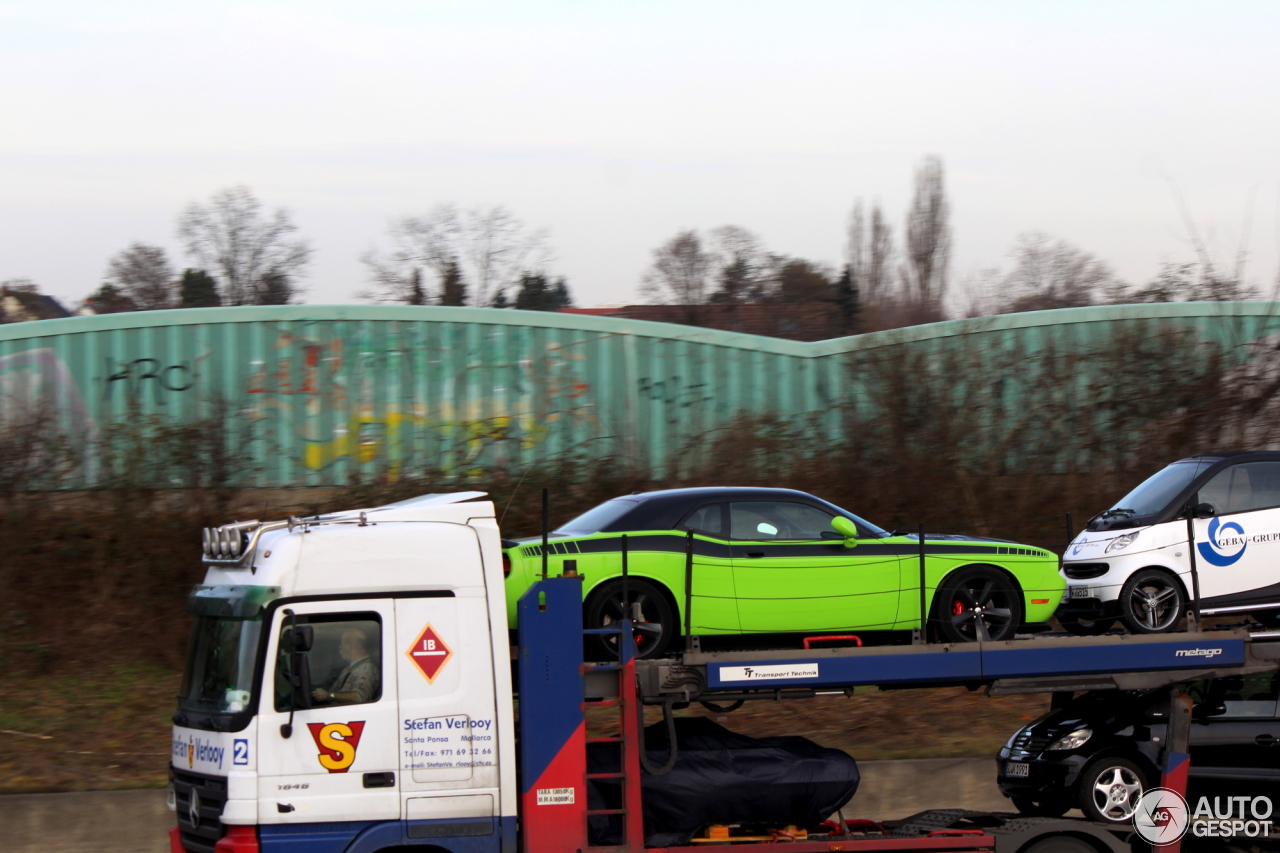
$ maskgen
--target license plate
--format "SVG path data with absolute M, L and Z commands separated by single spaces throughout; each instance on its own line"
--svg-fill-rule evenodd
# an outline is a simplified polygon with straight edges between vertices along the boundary
M 1073 599 L 1086 599 L 1091 597 L 1090 592 L 1090 588 L 1087 586 L 1071 586 L 1069 589 L 1069 596 Z
M 1005 766 L 1005 775 L 1008 777 L 1028 777 L 1029 773 L 1030 765 L 1026 763 L 1007 762 Z

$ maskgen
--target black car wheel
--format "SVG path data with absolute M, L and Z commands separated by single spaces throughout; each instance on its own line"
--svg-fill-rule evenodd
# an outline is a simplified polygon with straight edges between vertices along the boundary
M 949 642 L 994 641 L 1012 639 L 1022 617 L 1021 595 L 1007 575 L 993 567 L 977 566 L 963 569 L 947 577 L 939 588 L 935 598 L 935 623 L 942 638 Z
M 614 580 L 603 585 L 589 596 L 584 613 L 585 626 L 592 629 L 616 627 L 622 620 L 625 611 L 632 620 L 632 628 L 638 658 L 652 658 L 662 654 L 676 635 L 676 620 L 672 606 L 661 590 L 651 582 L 631 578 L 627 584 L 627 602 L 624 608 L 622 580 Z M 606 660 L 618 660 L 619 635 L 615 634 L 592 635 L 588 647 Z
M 1087 819 L 1111 823 L 1121 823 L 1131 820 L 1148 785 L 1144 772 L 1134 763 L 1126 759 L 1114 757 L 1104 757 L 1088 765 L 1079 777 L 1079 806 Z
M 1057 835 L 1037 841 L 1024 849 L 1023 853 L 1097 853 L 1098 848 L 1084 839 L 1072 836 Z
M 1144 569 L 1133 574 L 1123 586 L 1120 595 L 1120 606 L 1124 621 L 1132 633 L 1149 634 L 1169 632 L 1176 627 L 1185 609 L 1185 597 L 1178 581 L 1171 575 L 1159 569 Z
M 1065 613 L 1058 613 L 1058 620 L 1065 631 L 1076 636 L 1094 636 L 1103 634 L 1112 628 L 1115 623 L 1115 618 L 1106 618 L 1088 619 L 1077 614 Z
M 1269 629 L 1280 629 L 1280 612 L 1276 611 L 1259 611 L 1250 615 L 1262 625 Z
M 1019 813 L 1030 816 L 1061 817 L 1072 807 L 1070 801 L 1064 797 L 1049 799 L 1036 799 L 1024 796 L 1012 796 L 1011 801 Z

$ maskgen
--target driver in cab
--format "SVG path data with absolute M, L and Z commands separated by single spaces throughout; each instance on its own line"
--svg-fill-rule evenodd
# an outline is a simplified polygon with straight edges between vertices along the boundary
M 369 638 L 367 632 L 363 628 L 354 627 L 344 630 L 340 638 L 339 655 L 347 662 L 330 689 L 316 688 L 311 692 L 314 703 L 333 705 L 363 703 L 371 701 L 378 693 L 379 683 L 378 669 L 368 654 Z

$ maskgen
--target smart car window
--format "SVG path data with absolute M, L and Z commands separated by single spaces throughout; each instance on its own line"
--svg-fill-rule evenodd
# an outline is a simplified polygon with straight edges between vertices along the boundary
M 380 618 L 377 613 L 301 614 L 297 618 L 298 624 L 312 624 L 314 633 L 313 646 L 308 656 L 313 692 L 313 707 L 375 703 L 381 696 L 382 671 Z M 289 669 L 292 658 L 287 652 L 291 627 L 287 622 L 282 626 L 276 670 L 276 711 L 288 711 L 290 706 Z
M 678 529 L 685 530 L 692 530 L 699 533 L 717 537 L 721 536 L 722 530 L 722 513 L 723 504 L 717 503 L 702 506 L 693 511 L 678 525 Z
M 1255 462 L 1236 465 L 1221 471 L 1200 489 L 1198 497 L 1199 502 L 1211 504 L 1219 515 L 1276 507 L 1280 507 L 1280 462 Z
M 730 505 L 730 538 L 739 541 L 787 540 L 821 540 L 823 531 L 831 530 L 832 514 L 809 505 L 790 502 L 755 501 L 751 502 L 735 502 Z

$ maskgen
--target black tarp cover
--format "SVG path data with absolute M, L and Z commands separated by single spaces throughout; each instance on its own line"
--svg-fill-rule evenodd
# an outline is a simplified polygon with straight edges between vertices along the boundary
M 839 750 L 826 748 L 800 736 L 753 738 L 735 733 L 704 717 L 682 717 L 675 720 L 678 755 L 671 772 L 657 776 L 641 771 L 646 847 L 685 846 L 700 829 L 710 824 L 814 827 L 850 800 L 858 788 L 859 772 L 854 758 Z M 623 819 L 614 815 L 594 815 L 589 820 L 589 836 L 591 844 L 610 845 L 623 843 Z M 589 780 L 589 810 L 623 807 L 619 780 Z M 619 748 L 615 744 L 601 743 L 588 745 L 588 773 L 619 773 Z M 666 725 L 662 722 L 645 728 L 646 753 L 651 766 L 660 767 L 668 758 Z

